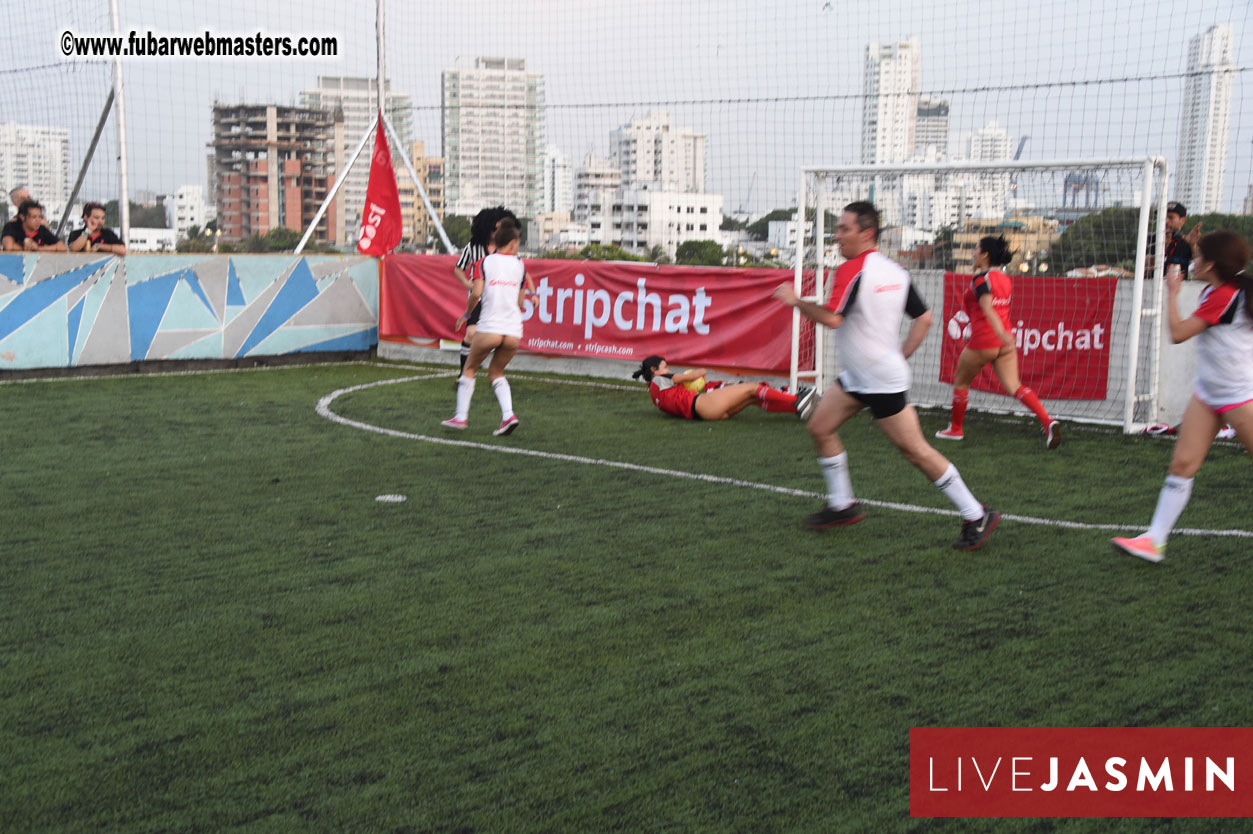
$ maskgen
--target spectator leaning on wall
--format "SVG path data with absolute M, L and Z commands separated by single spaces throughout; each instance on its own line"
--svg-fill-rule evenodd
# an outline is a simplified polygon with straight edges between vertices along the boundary
M 36 201 L 28 199 L 19 204 L 18 218 L 6 224 L 0 234 L 0 249 L 9 252 L 66 252 L 66 245 L 43 224 L 43 207 Z

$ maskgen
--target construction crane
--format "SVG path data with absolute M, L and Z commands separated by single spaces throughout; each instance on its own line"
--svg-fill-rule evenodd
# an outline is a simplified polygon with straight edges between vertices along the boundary
M 747 205 L 751 201 L 751 197 L 757 176 L 757 171 L 754 171 L 752 174 L 746 196 L 735 214 L 736 219 L 744 222 L 748 215 Z
M 1024 135 L 1021 138 L 1016 151 L 1013 157 L 1013 161 L 1018 161 L 1022 154 L 1023 150 L 1029 139 L 1029 135 Z M 1017 187 L 1017 171 L 1011 174 L 1009 184 L 1010 194 L 1011 201 L 1015 195 Z

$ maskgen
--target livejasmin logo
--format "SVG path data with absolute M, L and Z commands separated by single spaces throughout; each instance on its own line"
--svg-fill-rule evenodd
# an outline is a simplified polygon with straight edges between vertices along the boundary
M 1246 775 L 1253 756 L 1253 728 L 1245 727 L 1016 727 L 915 727 L 910 730 L 910 815 L 925 817 L 1253 817 L 1253 781 Z
M 1104 759 L 1102 776 L 1110 777 L 1099 785 L 1085 757 L 1081 756 L 1075 761 L 1064 761 L 1059 757 L 1049 757 L 1043 769 L 1038 768 L 1040 762 L 1033 756 L 1001 756 L 992 761 L 971 757 L 951 759 L 939 761 L 941 782 L 937 783 L 936 758 L 928 757 L 930 777 L 929 790 L 933 792 L 962 791 L 968 789 L 991 791 L 998 777 L 1009 781 L 1012 792 L 1098 790 L 1118 792 L 1130 789 L 1137 791 L 1201 791 L 1201 763 L 1188 756 L 1173 760 L 1166 756 L 1155 764 L 1145 757 L 1139 757 L 1138 766 L 1119 755 Z M 1235 758 L 1228 756 L 1221 764 L 1206 756 L 1203 765 L 1204 791 L 1213 792 L 1218 784 L 1230 791 L 1235 791 Z M 1128 777 L 1128 764 L 1136 785 L 1131 789 Z
M 1025 327 L 1025 320 L 1019 319 L 1014 330 L 1017 349 L 1024 357 L 1036 350 L 1053 351 L 1090 350 L 1103 351 L 1106 347 L 1106 328 L 1100 324 L 1095 324 L 1090 328 L 1069 328 L 1064 321 L 1058 321 L 1055 327 L 1044 329 Z M 969 315 L 963 310 L 959 310 L 946 324 L 947 337 L 956 341 L 968 341 L 972 332 Z

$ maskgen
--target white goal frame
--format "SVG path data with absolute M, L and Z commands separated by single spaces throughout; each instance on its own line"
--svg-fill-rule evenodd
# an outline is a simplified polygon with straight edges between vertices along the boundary
M 1055 410 L 1056 416 L 1075 421 L 1119 425 L 1125 433 L 1133 433 L 1152 423 L 1159 408 L 1159 384 L 1164 292 L 1159 279 L 1149 304 L 1144 303 L 1150 219 L 1156 210 L 1154 262 L 1156 278 L 1164 265 L 1165 236 L 1164 227 L 1169 179 L 1167 162 L 1161 155 L 1140 158 L 1068 159 L 1031 162 L 1006 160 L 993 162 L 912 163 L 834 166 L 802 166 L 799 179 L 794 289 L 804 300 L 824 305 L 834 270 L 831 261 L 822 264 L 815 285 L 815 295 L 801 296 L 807 248 L 816 253 L 823 252 L 825 211 L 838 212 L 843 206 L 816 206 L 813 236 L 807 240 L 804 212 L 808 205 L 808 181 L 810 176 L 849 175 L 861 176 L 987 172 L 1006 173 L 1047 170 L 1068 172 L 1085 169 L 1118 169 L 1142 173 L 1143 181 L 1139 209 L 1132 305 L 1127 340 L 1124 393 L 1120 418 L 1107 419 L 1067 413 L 1063 405 Z M 790 381 L 793 391 L 800 382 L 808 382 L 823 390 L 834 381 L 834 374 L 827 372 L 827 328 L 814 326 L 814 368 L 801 368 L 801 313 L 794 309 L 792 319 Z M 944 406 L 946 402 L 918 404 Z M 1116 372 L 1111 362 L 1110 375 Z

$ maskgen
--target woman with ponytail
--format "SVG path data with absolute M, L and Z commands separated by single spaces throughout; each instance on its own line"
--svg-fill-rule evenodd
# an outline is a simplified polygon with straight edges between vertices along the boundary
M 939 439 L 959 441 L 965 438 L 963 424 L 971 383 L 987 364 L 991 364 L 1005 391 L 1029 408 L 1038 418 L 1045 436 L 1047 449 L 1056 449 L 1060 443 L 1059 423 L 1051 417 L 1033 390 L 1022 384 L 1019 377 L 1017 352 L 1009 321 L 1009 311 L 1012 293 L 1012 280 L 999 267 L 1009 263 L 1014 256 L 1003 236 L 985 236 L 977 243 L 973 257 L 974 276 L 963 298 L 963 309 L 970 321 L 971 337 L 958 359 L 955 371 L 951 423 L 935 435 Z
M 1209 284 L 1200 294 L 1200 303 L 1190 318 L 1182 319 L 1178 310 L 1178 296 L 1183 277 L 1177 265 L 1172 265 L 1166 279 L 1168 296 L 1167 307 L 1171 339 L 1177 344 L 1197 337 L 1197 373 L 1193 392 L 1182 419 L 1168 473 L 1149 529 L 1139 537 L 1111 539 L 1117 549 L 1152 562 L 1162 561 L 1168 536 L 1189 501 L 1193 481 L 1224 421 L 1231 426 L 1245 449 L 1253 456 L 1253 281 L 1249 274 L 1250 246 L 1240 235 L 1229 231 L 1219 231 L 1200 237 L 1190 276 Z
M 653 355 L 645 359 L 631 377 L 649 382 L 650 396 L 658 409 L 665 413 L 687 419 L 714 421 L 728 419 L 754 403 L 766 411 L 794 413 L 803 419 L 807 418 L 815 401 L 814 389 L 803 389 L 797 396 L 777 390 L 764 383 L 737 383 L 699 392 L 685 387 L 685 384 L 704 378 L 708 371 L 700 369 L 672 373 L 664 357 Z

